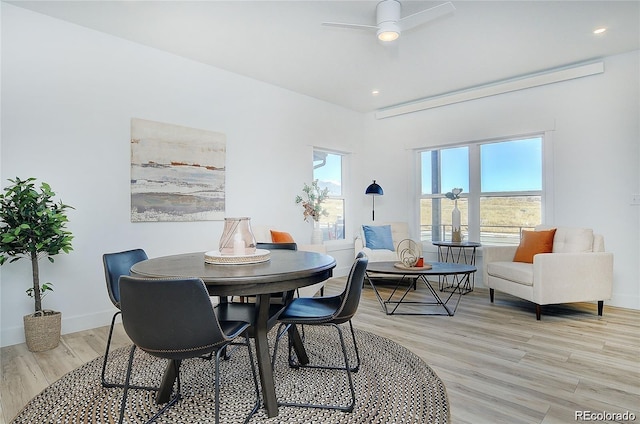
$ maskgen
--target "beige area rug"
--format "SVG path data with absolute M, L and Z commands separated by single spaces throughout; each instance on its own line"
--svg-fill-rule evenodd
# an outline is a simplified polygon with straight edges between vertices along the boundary
M 262 407 L 251 418 L 250 423 L 430 423 L 437 424 L 449 422 L 449 406 L 443 382 L 425 362 L 405 348 L 388 339 L 363 331 L 356 330 L 362 365 L 359 371 L 353 374 L 356 389 L 357 403 L 352 413 L 308 408 L 280 407 L 278 417 L 268 418 Z M 117 422 L 123 390 L 116 388 L 103 388 L 100 383 L 102 358 L 97 358 L 63 377 L 29 402 L 11 423 L 108 423 Z M 279 400 L 332 402 L 345 405 L 349 403 L 349 391 L 345 372 L 311 369 L 290 369 L 286 362 L 286 341 L 280 344 L 274 375 Z M 183 398 L 155 422 L 160 423 L 212 423 L 214 415 L 213 387 L 214 377 L 213 362 L 200 359 L 183 361 L 181 376 Z M 235 351 L 229 360 L 221 361 L 221 423 L 241 423 L 254 405 L 255 396 L 246 349 Z M 305 345 L 312 363 L 328 363 L 337 364 L 341 354 L 336 330 L 330 327 L 305 327 Z M 132 377 L 132 384 L 158 385 L 167 361 L 156 359 L 137 349 Z M 155 393 L 142 390 L 130 390 L 127 404 L 126 423 L 144 422 L 161 407 L 154 402 Z M 108 365 L 110 381 L 124 381 L 129 348 L 121 348 L 111 353 Z M 345 338 L 350 332 L 344 327 Z M 356 358 L 352 350 L 349 357 Z

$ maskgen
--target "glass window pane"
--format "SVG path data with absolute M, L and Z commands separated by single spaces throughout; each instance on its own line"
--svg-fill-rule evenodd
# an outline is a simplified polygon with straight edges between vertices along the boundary
M 529 139 L 487 144 L 483 144 L 480 149 L 481 159 L 481 192 L 529 191 L 542 189 L 542 138 L 538 137 Z
M 445 193 L 449 191 L 453 188 L 463 188 L 463 191 L 468 193 L 469 181 L 469 150 L 467 146 L 459 147 L 434 151 L 425 151 L 421 152 L 421 191 L 423 195 Z
M 438 150 L 420 151 L 421 188 L 419 194 L 421 234 L 422 241 L 451 241 L 452 223 L 451 213 L 455 203 L 442 196 L 454 188 L 462 188 L 464 196 L 457 201 L 461 213 L 463 237 L 469 237 L 469 227 L 475 238 L 480 233 L 480 241 L 489 244 L 501 243 L 518 244 L 522 229 L 530 229 L 541 223 L 543 194 L 542 189 L 542 150 L 544 138 L 540 136 L 496 142 L 473 144 Z M 470 193 L 470 169 L 480 169 L 479 193 Z M 474 217 L 474 222 L 469 222 L 469 209 Z
M 445 193 L 450 191 L 454 188 L 462 188 L 464 193 L 469 193 L 469 148 L 466 146 L 441 150 L 441 193 Z
M 319 150 L 314 150 L 313 165 L 314 166 L 313 175 L 314 180 L 318 180 L 318 186 L 322 189 L 328 188 L 329 198 L 324 201 L 323 206 L 328 215 L 321 217 L 319 221 L 323 234 L 323 240 L 345 239 L 344 226 L 344 206 L 345 202 L 342 190 L 343 157 L 341 154 L 328 152 Z
M 515 196 L 493 197 L 480 197 L 480 214 L 481 222 L 480 226 L 481 234 L 481 242 L 491 244 L 518 244 L 521 230 L 525 229 L 529 230 L 541 223 L 541 196 Z
M 323 240 L 336 240 L 345 238 L 344 229 L 344 199 L 328 198 L 323 204 L 328 214 L 327 216 L 322 216 L 320 220 L 319 219 L 320 226 L 323 232 Z
M 321 189 L 328 188 L 330 196 L 342 196 L 342 155 L 327 152 L 315 151 L 314 154 L 314 165 L 313 178 L 319 180 L 319 186 Z
M 454 202 L 448 199 L 436 198 L 420 199 L 420 215 L 421 237 L 421 241 L 450 241 L 452 233 L 452 213 L 454 206 Z M 461 213 L 461 226 L 463 237 L 468 233 L 468 201 L 465 197 L 458 200 L 458 208 Z

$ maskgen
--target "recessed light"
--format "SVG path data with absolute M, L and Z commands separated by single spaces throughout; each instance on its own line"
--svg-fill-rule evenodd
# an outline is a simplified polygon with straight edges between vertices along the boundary
M 597 35 L 605 33 L 607 30 L 607 28 L 603 27 L 601 27 L 594 30 L 593 33 Z
M 372 90 L 371 94 L 375 96 L 379 95 L 380 94 L 379 90 L 375 89 L 373 90 Z

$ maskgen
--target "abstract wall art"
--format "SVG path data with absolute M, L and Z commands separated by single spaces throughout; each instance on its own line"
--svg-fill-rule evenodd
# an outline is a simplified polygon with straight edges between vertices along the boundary
M 225 211 L 225 177 L 226 135 L 221 133 L 135 118 L 131 122 L 131 222 L 138 222 L 223 220 Z

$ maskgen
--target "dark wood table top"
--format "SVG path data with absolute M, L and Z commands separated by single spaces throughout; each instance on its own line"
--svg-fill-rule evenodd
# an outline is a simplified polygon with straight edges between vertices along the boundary
M 431 269 L 423 268 L 401 268 L 394 266 L 399 262 L 395 261 L 385 261 L 381 262 L 369 262 L 367 268 L 367 272 L 391 274 L 408 275 L 414 274 L 423 275 L 442 275 L 465 274 L 469 274 L 477 271 L 476 267 L 472 265 L 454 263 L 436 262 L 429 262 L 427 263 L 433 267 Z
M 332 276 L 332 271 L 336 264 L 335 259 L 331 256 L 313 252 L 282 250 L 270 250 L 270 261 L 254 264 L 209 264 L 204 261 L 204 252 L 187 253 L 149 259 L 135 264 L 131 269 L 131 274 L 140 277 L 161 278 L 184 277 L 200 277 L 208 287 L 210 294 L 220 296 L 240 296 L 289 291 L 301 287 L 324 281 Z

